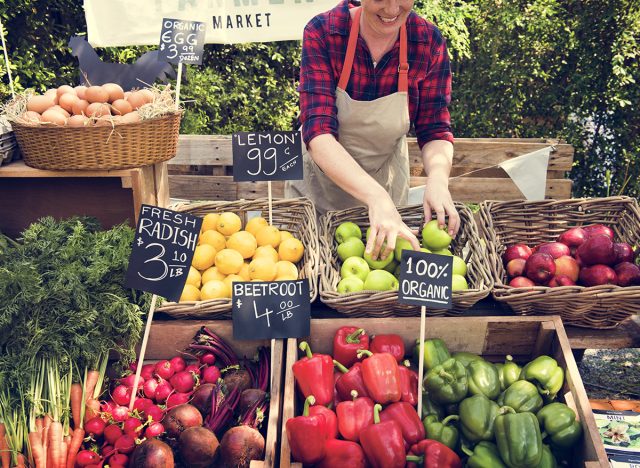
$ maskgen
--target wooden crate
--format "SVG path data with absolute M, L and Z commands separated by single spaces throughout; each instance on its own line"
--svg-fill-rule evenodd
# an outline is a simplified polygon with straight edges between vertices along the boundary
M 543 139 L 485 138 L 460 138 L 455 141 L 453 166 L 449 187 L 454 201 L 478 203 L 488 198 L 503 200 L 522 199 L 523 195 L 504 171 L 495 166 L 499 163 L 552 145 L 555 149 L 550 153 L 546 193 L 547 198 L 567 198 L 571 196 L 572 181 L 565 179 L 565 173 L 571 170 L 574 151 L 572 146 L 555 140 Z M 180 135 L 177 155 L 169 163 L 169 181 L 172 198 L 181 199 L 230 200 L 258 198 L 267 196 L 267 182 L 234 182 L 232 175 L 232 150 L 231 137 L 227 135 Z M 408 138 L 411 174 L 410 187 L 425 185 L 422 157 L 416 138 Z M 282 182 L 272 182 L 273 197 L 284 197 L 284 186 Z M 473 171 L 477 171 L 462 177 L 457 177 Z
M 584 387 L 560 318 L 556 316 L 544 317 L 504 317 L 428 318 L 426 322 L 426 338 L 440 337 L 445 341 L 451 351 L 463 351 L 479 354 L 491 361 L 502 362 L 506 354 L 511 354 L 517 362 L 530 360 L 541 354 L 547 354 L 555 358 L 565 370 L 565 383 L 560 395 L 564 396 L 565 402 L 574 409 L 583 426 L 584 434 L 582 445 L 576 450 L 576 466 L 598 467 L 608 465 L 607 457 L 599 436 Z M 332 353 L 333 334 L 340 326 L 357 325 L 365 329 L 368 334 L 395 333 L 404 338 L 406 350 L 412 350 L 420 328 L 420 318 L 383 319 L 328 319 L 311 321 L 311 335 L 307 339 L 313 351 L 319 353 Z M 286 365 L 280 459 L 280 466 L 300 468 L 301 464 L 292 462 L 285 424 L 288 419 L 297 415 L 297 401 L 294 377 L 291 368 L 298 358 L 298 339 L 288 339 Z
M 213 321 L 205 322 L 183 321 L 159 321 L 152 324 L 145 356 L 145 361 L 166 359 L 187 348 L 201 326 L 205 326 L 225 340 L 228 344 L 239 357 L 245 356 L 250 357 L 255 354 L 259 346 L 270 346 L 270 340 L 242 341 L 236 341 L 233 337 L 233 325 L 231 321 Z M 272 363 L 272 372 L 269 413 L 267 424 L 267 433 L 264 460 L 255 460 L 251 462 L 251 468 L 269 468 L 277 466 L 277 450 L 281 415 L 283 374 L 284 348 L 283 340 L 274 340 L 271 357 Z

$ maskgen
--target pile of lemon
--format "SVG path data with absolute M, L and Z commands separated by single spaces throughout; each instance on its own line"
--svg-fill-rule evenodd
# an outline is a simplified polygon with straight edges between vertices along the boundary
M 281 231 L 276 227 L 270 226 L 263 217 L 250 218 L 242 230 L 242 220 L 238 215 L 232 212 L 206 214 L 203 220 L 202 228 L 184 289 L 179 302 L 227 298 L 231 298 L 232 282 L 237 281 L 278 281 L 298 279 L 298 270 L 295 264 L 302 259 L 304 251 L 303 243 L 287 231 Z

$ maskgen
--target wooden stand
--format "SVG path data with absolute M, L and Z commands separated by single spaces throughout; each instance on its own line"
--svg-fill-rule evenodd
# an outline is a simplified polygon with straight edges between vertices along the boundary
M 105 229 L 128 220 L 132 226 L 136 222 L 141 203 L 167 207 L 169 200 L 167 163 L 163 163 L 139 168 L 108 171 L 52 171 L 35 169 L 25 165 L 23 161 L 18 161 L 0 168 L 0 231 L 10 236 L 16 236 L 31 223 L 41 217 L 52 216 L 58 219 L 78 215 L 92 216 L 98 219 Z

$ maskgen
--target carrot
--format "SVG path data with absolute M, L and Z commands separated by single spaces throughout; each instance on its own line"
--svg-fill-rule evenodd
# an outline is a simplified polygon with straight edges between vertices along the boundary
M 90 419 L 91 419 L 99 414 L 101 407 L 100 402 L 97 400 L 92 398 L 86 401 L 86 405 L 84 421 L 86 423 Z
M 63 433 L 62 424 L 57 421 L 53 421 L 49 428 L 48 464 L 53 468 L 61 468 L 60 461 L 62 453 L 61 446 L 63 442 Z
M 68 441 L 70 440 L 70 436 L 64 436 L 61 445 L 60 444 L 61 452 L 60 457 L 58 465 L 61 468 L 65 468 L 66 466 L 67 459 L 68 453 Z
M 43 428 L 43 418 L 41 417 L 35 419 L 35 424 L 37 432 L 42 436 Z M 41 442 L 42 444 L 42 441 Z
M 71 411 L 73 422 L 74 428 L 77 428 L 81 426 L 81 414 L 83 401 L 82 400 L 83 389 L 81 383 L 72 383 L 70 390 L 70 401 Z
M 45 458 L 45 466 L 51 466 L 52 461 L 49 457 L 49 433 L 52 420 L 51 419 L 50 415 L 46 414 L 43 419 L 43 425 L 42 440 L 43 450 Z
M 68 451 L 66 464 L 66 468 L 74 468 L 77 455 L 82 445 L 84 438 L 85 432 L 83 428 L 79 427 L 74 430 L 70 443 Z
M 43 454 L 42 435 L 40 432 L 31 432 L 28 434 L 28 438 L 31 449 L 31 451 L 35 465 L 35 468 L 45 468 L 46 458 L 44 452 Z
M 99 379 L 100 375 L 99 371 L 95 370 L 90 370 L 87 374 L 85 381 L 85 403 L 90 399 L 94 399 L 94 394 L 95 388 Z
M 27 466 L 26 457 L 22 454 L 21 453 L 17 455 L 17 460 L 16 467 L 19 468 L 26 468 Z
M 2 468 L 10 468 L 11 464 L 11 454 L 9 445 L 6 436 L 6 428 L 4 423 L 0 423 L 0 459 L 2 464 Z

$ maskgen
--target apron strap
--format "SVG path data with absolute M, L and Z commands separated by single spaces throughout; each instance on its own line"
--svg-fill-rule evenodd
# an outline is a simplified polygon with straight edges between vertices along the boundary
M 339 89 L 345 91 L 351 74 L 359 32 L 360 20 L 362 8 L 358 7 L 355 12 L 350 31 L 345 59 L 338 86 Z M 398 92 L 408 92 L 408 74 L 409 66 L 407 58 L 407 42 L 406 21 L 401 25 L 400 36 L 400 52 L 398 72 L 399 72 L 398 87 Z

